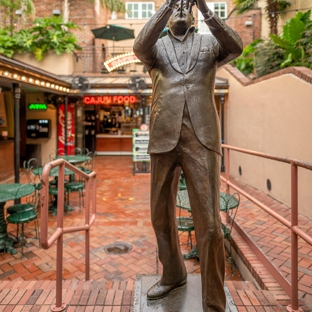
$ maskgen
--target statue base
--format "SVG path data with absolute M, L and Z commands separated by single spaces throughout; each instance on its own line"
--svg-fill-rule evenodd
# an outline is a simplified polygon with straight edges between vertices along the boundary
M 160 279 L 161 275 L 138 275 L 135 283 L 134 304 L 133 312 L 187 312 L 194 311 L 199 312 L 203 311 L 202 306 L 201 283 L 201 276 L 196 274 L 189 274 L 187 280 L 187 285 L 184 287 L 172 293 L 166 297 L 158 300 L 152 301 L 147 300 L 147 291 L 152 286 Z M 226 284 L 224 288 L 225 290 L 227 303 L 226 308 L 226 312 L 238 312 Z

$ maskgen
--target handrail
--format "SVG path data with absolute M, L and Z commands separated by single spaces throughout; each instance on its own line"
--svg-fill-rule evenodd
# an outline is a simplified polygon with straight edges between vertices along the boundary
M 229 193 L 230 187 L 237 191 L 279 221 L 284 225 L 291 230 L 291 284 L 267 258 L 257 246 L 239 226 L 234 220 L 235 229 L 244 239 L 259 258 L 286 293 L 291 299 L 291 303 L 286 309 L 291 312 L 302 311 L 299 307 L 298 288 L 298 236 L 304 240 L 309 244 L 312 245 L 312 237 L 307 234 L 298 227 L 298 166 L 312 171 L 312 163 L 305 162 L 295 159 L 277 156 L 249 150 L 223 144 L 222 147 L 225 151 L 226 164 L 225 169 L 225 177 L 221 176 L 221 180 L 226 183 L 226 192 Z M 244 191 L 239 187 L 230 181 L 230 150 L 281 162 L 290 164 L 291 168 L 291 222 L 278 214 L 270 208 L 259 201 L 255 198 Z
M 57 250 L 56 283 L 56 304 L 51 307 L 51 311 L 62 311 L 66 308 L 66 304 L 62 302 L 62 278 L 63 256 L 63 234 L 81 231 L 86 231 L 85 258 L 86 268 L 85 277 L 86 281 L 90 279 L 90 228 L 95 219 L 96 209 L 96 176 L 95 172 L 87 174 L 71 164 L 60 158 L 46 164 L 43 169 L 42 174 L 41 205 L 41 221 L 40 242 L 43 249 L 49 249 L 57 240 Z M 65 167 L 69 169 L 76 174 L 85 179 L 85 225 L 64 228 L 63 224 L 64 208 L 64 179 Z M 48 236 L 48 224 L 49 202 L 49 184 L 50 170 L 55 167 L 59 167 L 58 180 L 57 218 L 57 228 L 50 238 Z M 92 214 L 90 219 L 90 195 L 91 183 L 92 185 Z

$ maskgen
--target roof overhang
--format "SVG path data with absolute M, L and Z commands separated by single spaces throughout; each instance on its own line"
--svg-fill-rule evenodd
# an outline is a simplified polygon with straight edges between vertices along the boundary
M 93 76 L 86 74 L 80 75 L 87 78 L 90 84 L 90 89 L 83 92 L 79 90 L 71 90 L 74 94 L 83 96 L 84 95 L 99 95 L 116 94 L 127 95 L 131 94 L 152 95 L 152 82 L 150 76 L 147 74 L 143 75 L 135 74 L 131 75 L 113 74 L 113 73 L 104 77 L 102 76 Z M 229 86 L 227 79 L 216 77 L 215 82 L 215 88 L 214 93 L 217 95 L 227 94 Z M 136 77 L 143 78 L 146 84 L 147 88 L 139 92 L 134 92 L 128 87 L 131 82 L 131 77 Z M 69 83 L 73 80 L 73 76 L 61 76 L 61 78 Z
M 0 87 L 4 89 L 11 89 L 13 84 L 16 83 L 20 84 L 22 90 L 25 90 L 31 92 L 39 92 L 37 91 L 47 92 L 64 95 L 64 94 L 68 94 L 71 90 L 71 84 L 57 76 L 41 69 L 16 60 L 0 55 Z

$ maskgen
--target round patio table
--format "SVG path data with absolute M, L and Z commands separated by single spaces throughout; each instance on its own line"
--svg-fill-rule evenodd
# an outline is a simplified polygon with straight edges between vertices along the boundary
M 61 158 L 70 163 L 75 165 L 78 164 L 83 163 L 90 160 L 91 159 L 90 156 L 82 155 L 64 155 L 56 157 L 56 159 Z
M 59 173 L 58 167 L 55 167 L 50 170 L 50 174 L 48 175 L 55 177 L 57 177 Z M 32 172 L 34 175 L 38 175 L 41 176 L 42 174 L 43 167 L 38 167 L 40 168 L 36 168 L 32 170 Z M 72 175 L 75 173 L 73 172 L 69 169 L 65 167 L 64 174 L 65 175 Z
M 13 247 L 14 240 L 8 236 L 7 231 L 7 226 L 4 215 L 4 208 L 6 201 L 11 200 L 19 199 L 25 196 L 29 195 L 35 191 L 35 187 L 30 184 L 11 183 L 9 184 L 0 184 L 0 250 L 3 250 L 11 254 L 15 254 L 18 252 Z

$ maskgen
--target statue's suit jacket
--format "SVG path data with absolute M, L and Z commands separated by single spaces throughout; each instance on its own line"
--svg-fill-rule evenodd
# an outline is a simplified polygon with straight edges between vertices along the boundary
M 150 19 L 136 38 L 133 49 L 136 55 L 146 67 L 152 79 L 153 96 L 150 119 L 150 132 L 149 153 L 162 153 L 170 151 L 176 146 L 180 136 L 184 106 L 186 102 L 191 121 L 198 140 L 207 148 L 221 154 L 221 142 L 219 120 L 214 100 L 215 77 L 217 68 L 240 55 L 242 51 L 242 42 L 238 34 L 215 15 L 206 22 L 213 35 L 194 33 L 192 49 L 188 58 L 187 72 L 182 72 L 177 59 L 172 41 L 169 35 L 159 39 L 159 35 L 164 28 L 172 12 L 168 5 L 163 4 L 160 8 Z

